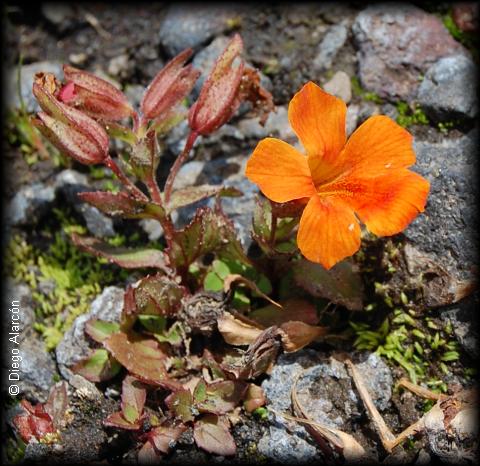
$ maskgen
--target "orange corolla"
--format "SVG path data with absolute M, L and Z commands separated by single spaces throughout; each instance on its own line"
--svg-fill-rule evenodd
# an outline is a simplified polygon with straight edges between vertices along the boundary
M 251 181 L 257 184 L 265 196 L 278 203 L 307 198 L 308 202 L 301 217 L 297 237 L 298 246 L 303 255 L 311 261 L 321 263 L 327 270 L 344 258 L 353 255 L 360 247 L 360 219 L 371 232 L 379 236 L 389 236 L 401 232 L 424 209 L 429 189 L 429 182 L 419 175 L 407 169 L 416 162 L 410 133 L 386 116 L 373 116 L 367 120 L 346 140 L 346 106 L 343 101 L 325 92 L 313 82 L 309 82 L 294 96 L 289 105 L 288 115 L 290 124 L 305 148 L 306 156 L 287 143 L 274 138 L 266 138 L 258 144 L 247 164 L 246 175 Z

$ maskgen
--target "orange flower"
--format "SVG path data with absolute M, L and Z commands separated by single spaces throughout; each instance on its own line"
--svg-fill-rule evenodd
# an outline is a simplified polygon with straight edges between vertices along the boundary
M 247 164 L 246 175 L 251 181 L 257 184 L 264 195 L 273 201 L 280 203 L 303 198 L 310 198 L 301 217 L 297 238 L 298 248 L 307 259 L 321 264 L 328 269 L 344 258 L 352 255 L 360 248 L 360 219 L 371 232 L 379 236 L 389 236 L 401 232 L 424 209 L 429 189 L 429 182 L 407 168 L 415 163 L 416 158 L 412 146 L 412 137 L 408 132 L 386 116 L 373 116 L 366 121 L 346 140 L 346 106 L 343 101 L 325 92 L 312 82 L 308 82 L 290 101 L 288 113 L 290 123 L 306 150 L 307 157 L 288 144 L 275 138 L 266 138 L 258 144 Z

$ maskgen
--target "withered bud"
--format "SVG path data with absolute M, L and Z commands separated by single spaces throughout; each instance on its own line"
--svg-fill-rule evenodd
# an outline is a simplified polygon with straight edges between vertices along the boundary
M 192 53 L 192 49 L 186 49 L 170 61 L 156 76 L 145 91 L 141 104 L 141 108 L 144 118 L 149 119 L 153 119 L 172 109 L 175 105 L 189 94 L 200 74 L 200 72 L 192 67 L 192 65 L 184 66 L 185 62 L 189 59 Z
M 124 94 L 117 88 L 107 81 L 98 77 L 93 74 L 73 67 L 65 64 L 63 68 L 66 84 L 59 92 L 59 99 L 81 110 L 91 116 L 92 118 L 111 121 L 117 121 L 133 115 L 134 111 Z
M 214 67 L 202 88 L 198 99 L 189 111 L 189 125 L 192 130 L 198 134 L 207 135 L 211 133 L 227 122 L 238 108 L 241 102 L 238 95 L 239 90 L 244 70 L 244 61 L 240 58 L 243 48 L 243 42 L 239 35 L 237 33 L 217 60 Z

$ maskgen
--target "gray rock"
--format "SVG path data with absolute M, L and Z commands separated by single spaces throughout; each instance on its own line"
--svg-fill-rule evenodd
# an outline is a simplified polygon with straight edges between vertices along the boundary
M 24 340 L 28 333 L 32 332 L 32 326 L 35 320 L 32 297 L 32 292 L 26 284 L 16 282 L 8 277 L 4 285 L 4 293 L 2 298 L 5 321 L 4 321 L 6 332 L 5 337 L 8 338 L 9 326 L 10 321 L 20 325 L 19 340 Z
M 173 189 L 181 189 L 186 187 L 195 185 L 200 174 L 204 171 L 206 164 L 202 161 L 192 161 L 183 165 L 180 169 L 174 181 L 173 185 Z
M 464 305 L 447 310 L 442 312 L 441 317 L 444 322 L 450 321 L 456 338 L 462 347 L 474 360 L 478 359 L 480 353 L 478 347 L 479 332 L 478 331 L 478 316 L 476 311 L 478 308 L 478 302 L 474 303 L 472 302 L 470 306 Z
M 55 199 L 55 189 L 51 186 L 46 186 L 42 183 L 36 183 L 24 187 L 18 191 L 6 209 L 6 223 L 15 226 L 35 225 L 50 209 Z
M 54 26 L 59 33 L 64 33 L 73 27 L 81 17 L 76 10 L 76 7 L 67 3 L 48 2 L 41 5 L 41 10 L 42 14 L 49 23 Z
M 88 230 L 95 236 L 100 238 L 107 237 L 111 237 L 115 235 L 113 219 L 107 216 L 97 209 L 89 204 L 80 201 L 77 195 L 81 192 L 90 191 L 88 178 L 83 174 L 71 169 L 67 169 L 59 173 L 56 178 L 54 185 L 58 196 L 65 200 L 73 206 L 76 211 L 82 215 L 86 223 Z
M 173 56 L 187 48 L 197 49 L 211 38 L 232 28 L 232 20 L 235 20 L 239 13 L 238 6 L 233 7 L 222 4 L 178 4 L 170 7 L 164 19 L 159 32 L 159 37 L 161 42 L 169 55 Z
M 63 79 L 63 71 L 61 62 L 49 61 L 43 61 L 21 66 L 20 92 L 27 112 L 36 112 L 41 109 L 33 95 L 32 88 L 35 74 L 39 72 L 49 72 L 55 74 L 59 79 Z M 21 105 L 18 90 L 18 71 L 16 67 L 6 72 L 6 85 L 5 94 L 7 107 L 13 109 L 20 109 Z
M 355 41 L 358 47 L 359 74 L 363 87 L 385 98 L 409 100 L 415 97 L 420 83 L 419 77 L 434 63 L 443 57 L 455 54 L 466 54 L 466 50 L 451 36 L 437 16 L 426 12 L 411 4 L 403 3 L 380 3 L 368 7 L 357 16 L 352 28 Z
M 359 118 L 360 106 L 357 104 L 351 104 L 347 107 L 346 122 L 346 128 L 347 136 L 350 136 L 357 127 Z
M 318 53 L 313 62 L 313 67 L 315 71 L 325 71 L 331 67 L 338 53 L 345 43 L 348 36 L 348 29 L 346 20 L 341 22 L 342 23 L 332 25 L 322 40 L 318 49 Z
M 430 118 L 436 121 L 475 118 L 478 112 L 477 83 L 477 69 L 475 63 L 463 54 L 449 57 L 443 58 L 429 68 L 418 90 L 418 102 Z
M 355 419 L 359 418 L 363 412 L 352 381 L 343 363 L 333 357 L 327 358 L 325 354 L 306 349 L 292 354 L 284 354 L 279 357 L 269 378 L 262 383 L 262 387 L 268 400 L 267 406 L 280 413 L 289 411 L 291 407 L 291 391 L 293 382 L 300 371 L 305 370 L 297 384 L 297 396 L 305 410 L 313 420 L 322 424 L 349 432 L 356 438 L 360 438 L 359 443 L 365 446 L 367 442 L 355 426 Z M 270 432 L 261 439 L 258 445 L 260 452 L 269 458 L 279 460 L 286 457 L 292 462 L 305 460 L 305 454 L 310 460 L 315 456 L 310 437 L 303 427 L 278 415 L 270 429 Z M 357 364 L 375 404 L 380 411 L 387 408 L 391 398 L 392 376 L 389 368 L 379 356 L 371 353 L 364 362 Z
M 145 87 L 140 85 L 127 85 L 124 91 L 124 93 L 128 99 L 128 100 L 134 107 L 135 108 L 139 108 L 145 89 Z
M 351 82 L 350 78 L 348 74 L 342 71 L 337 71 L 334 75 L 328 82 L 324 84 L 323 89 L 327 92 L 343 100 L 347 104 L 349 103 L 352 97 Z
M 113 58 L 109 62 L 107 70 L 110 75 L 119 78 L 127 78 L 132 70 L 133 69 L 133 65 L 129 58 L 129 54 L 122 54 L 118 56 Z
M 92 318 L 97 318 L 103 320 L 119 322 L 123 305 L 124 290 L 118 287 L 111 286 L 104 289 L 102 293 L 92 302 L 89 312 L 76 318 L 71 328 L 65 333 L 63 338 L 56 348 L 56 355 L 58 367 L 61 374 L 65 379 L 70 380 L 73 375 L 69 368 L 70 367 L 85 357 L 90 353 L 90 348 L 89 343 L 85 334 L 85 323 Z
M 413 142 L 418 161 L 412 169 L 429 180 L 431 185 L 425 212 L 419 215 L 409 226 L 404 233 L 407 238 L 415 247 L 432 256 L 435 261 L 447 269 L 454 277 L 463 278 L 471 276 L 472 270 L 478 263 L 477 247 L 479 238 L 477 208 L 478 183 L 475 175 L 477 160 L 477 129 L 466 135 L 455 139 L 445 139 L 435 143 L 417 139 Z

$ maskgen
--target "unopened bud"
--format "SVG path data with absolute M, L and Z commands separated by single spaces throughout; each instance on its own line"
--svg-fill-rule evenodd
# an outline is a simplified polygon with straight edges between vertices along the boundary
M 202 87 L 199 98 L 191 108 L 189 114 L 189 125 L 192 130 L 199 134 L 205 135 L 210 134 L 228 121 L 237 109 L 241 102 L 238 96 L 238 93 L 244 69 L 244 63 L 240 56 L 243 49 L 242 39 L 237 33 L 227 46 L 223 53 L 217 60 L 212 71 Z
M 193 69 L 192 65 L 184 66 L 185 63 L 192 54 L 192 49 L 186 49 L 170 61 L 156 76 L 146 90 L 141 103 L 141 108 L 144 118 L 149 119 L 153 119 L 158 117 L 168 111 L 189 94 L 200 74 L 198 70 Z
M 65 78 L 67 83 L 59 93 L 59 98 L 70 105 L 73 105 L 94 118 L 104 120 L 116 121 L 133 115 L 134 111 L 123 93 L 110 83 L 105 80 L 98 77 L 91 73 L 77 69 L 68 65 L 64 65 L 63 69 Z

